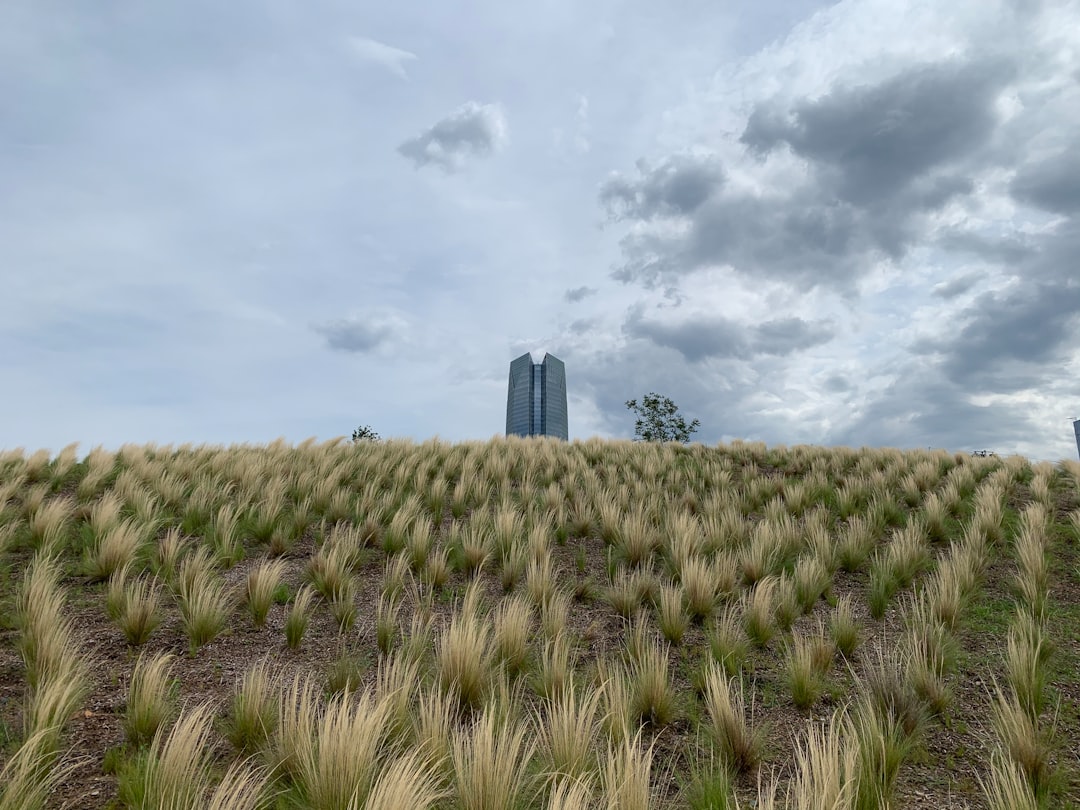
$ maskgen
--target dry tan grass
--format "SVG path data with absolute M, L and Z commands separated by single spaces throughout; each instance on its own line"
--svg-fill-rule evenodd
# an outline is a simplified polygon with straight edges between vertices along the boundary
M 281 582 L 286 569 L 286 562 L 281 560 L 263 562 L 250 571 L 246 579 L 243 599 L 255 625 L 260 626 L 264 625 L 275 594 Z
M 838 599 L 837 604 L 830 617 L 830 633 L 837 648 L 846 658 L 850 658 L 860 639 L 859 626 L 855 619 L 852 598 L 846 594 Z
M 354 801 L 363 806 L 380 768 L 380 755 L 387 732 L 391 704 L 386 700 L 379 700 L 366 691 L 355 698 L 346 693 L 333 696 L 328 702 L 320 718 L 314 723 L 314 734 L 299 738 L 299 780 L 306 802 L 317 810 L 332 810 L 346 807 Z
M 850 742 L 851 729 L 845 711 L 839 710 L 833 714 L 825 726 L 808 725 L 806 736 L 797 743 L 795 753 L 795 773 L 789 789 L 785 806 L 791 810 L 848 810 L 856 807 L 858 748 Z
M 683 590 L 676 585 L 666 584 L 660 587 L 657 608 L 657 622 L 662 634 L 666 640 L 676 646 L 680 644 L 690 624 L 690 616 L 683 607 Z
M 420 662 L 403 653 L 380 660 L 376 673 L 375 688 L 375 698 L 388 704 L 387 722 L 388 726 L 387 733 L 389 738 L 403 744 L 407 742 L 412 730 L 411 714 L 416 693 L 420 682 Z
M 936 622 L 927 611 L 921 616 L 914 609 L 902 643 L 904 649 L 907 681 L 916 695 L 922 699 L 932 713 L 942 717 L 953 700 L 953 692 L 947 680 L 955 668 L 955 650 L 956 644 L 947 627 Z
M 104 493 L 93 505 L 91 509 L 88 522 L 95 538 L 100 541 L 110 529 L 119 524 L 121 519 L 121 511 L 124 505 L 123 500 L 113 489 Z
M 380 774 L 364 802 L 360 801 L 358 797 L 351 801 L 346 810 L 399 810 L 406 807 L 412 810 L 427 810 L 446 797 L 448 792 L 442 785 L 438 776 L 419 752 L 411 751 L 395 759 Z
M 268 658 L 263 658 L 248 669 L 235 687 L 225 724 L 225 736 L 239 753 L 251 755 L 264 750 L 275 730 L 279 717 L 279 708 L 277 703 L 279 687 Z
M 1015 587 L 1023 608 L 1035 618 L 1042 620 L 1046 617 L 1050 573 L 1045 532 L 1045 523 L 1036 516 L 1031 520 L 1023 520 L 1030 513 L 1026 511 L 1022 514 L 1022 526 L 1015 540 L 1015 545 L 1018 569 L 1015 576 Z
M 1045 628 L 1027 613 L 1020 612 L 1014 618 L 1008 632 L 1005 657 L 1006 679 L 1020 705 L 1035 721 L 1040 716 L 1045 706 L 1048 677 L 1047 665 L 1051 646 Z
M 597 774 L 596 743 L 600 729 L 598 715 L 602 697 L 602 688 L 588 689 L 581 695 L 571 681 L 555 699 L 546 703 L 542 709 L 537 709 L 534 724 L 537 731 L 538 752 L 546 778 L 554 782 L 571 780 L 587 783 Z
M 556 781 L 549 795 L 546 810 L 590 810 L 594 807 L 591 788 L 589 784 L 578 781 L 563 779 Z
M 639 633 L 639 638 L 630 642 L 627 649 L 629 660 L 629 715 L 636 722 L 663 728 L 675 718 L 675 695 L 671 679 L 669 650 L 653 636 L 642 638 L 643 633 Z
M 160 605 L 160 585 L 156 578 L 144 575 L 126 584 L 126 568 L 116 574 L 110 584 L 110 600 L 115 599 L 116 621 L 127 642 L 132 646 L 139 646 L 147 642 L 150 636 L 163 620 Z M 111 592 L 115 583 L 121 589 L 118 598 Z
M 42 810 L 54 788 L 85 762 L 83 758 L 73 757 L 56 763 L 53 729 L 44 729 L 27 737 L 0 769 L 0 806 L 7 810 Z
M 107 528 L 95 547 L 89 553 L 87 560 L 87 572 L 93 581 L 102 581 L 107 579 L 120 569 L 134 562 L 146 540 L 147 534 L 146 527 L 131 519 L 125 519 Z
M 877 682 L 871 681 L 859 687 L 848 733 L 855 751 L 856 775 L 854 779 L 855 793 L 853 804 L 855 810 L 873 810 L 891 805 L 893 792 L 900 767 L 912 748 L 912 734 L 905 730 L 901 707 L 889 699 L 884 700 L 880 688 L 881 680 L 891 677 L 899 682 L 901 675 L 898 671 L 884 672 L 880 671 L 872 676 Z
M 847 571 L 851 572 L 859 570 L 871 553 L 875 540 L 875 528 L 872 523 L 862 516 L 854 516 L 848 520 L 841 534 L 835 549 L 836 559 L 840 567 Z
M 412 718 L 412 732 L 416 747 L 431 767 L 446 777 L 452 776 L 452 746 L 458 712 L 457 704 L 436 687 L 422 691 L 419 695 Z
M 123 721 L 126 739 L 134 746 L 140 746 L 151 742 L 162 727 L 170 721 L 175 709 L 172 693 L 172 668 L 175 659 L 170 653 L 159 653 L 151 657 L 140 655 L 135 664 L 128 691 Z
M 297 592 L 290 605 L 285 620 L 285 630 L 286 642 L 289 648 L 296 650 L 299 646 L 310 621 L 311 607 L 316 595 L 313 589 L 309 586 L 304 586 Z
M 723 761 L 727 767 L 740 772 L 750 771 L 757 767 L 761 757 L 764 740 L 764 730 L 753 726 L 752 718 L 748 716 L 743 680 L 729 679 L 721 667 L 712 664 L 706 671 L 703 696 L 708 722 L 707 730 Z
M 1037 723 L 1015 697 L 1010 698 L 998 691 L 992 705 L 992 724 L 999 744 L 1023 775 L 1033 795 L 1039 800 L 1045 799 L 1052 773 L 1051 750 Z
M 459 549 L 461 561 L 459 566 L 468 574 L 473 574 L 483 569 L 493 555 L 494 536 L 490 527 L 480 523 L 471 521 L 466 524 L 455 523 L 451 529 L 451 545 Z
M 176 585 L 175 579 L 184 549 L 184 544 L 178 527 L 171 527 L 157 543 L 153 556 L 152 563 L 159 576 L 172 588 Z
M 533 554 L 527 564 L 525 576 L 525 590 L 535 606 L 540 607 L 553 597 L 557 586 L 557 578 L 559 573 L 555 569 L 550 555 L 545 551 L 539 556 Z
M 517 806 L 529 788 L 528 765 L 536 744 L 528 741 L 532 734 L 527 725 L 509 722 L 490 707 L 485 709 L 474 723 L 454 735 L 451 749 L 458 804 L 462 810 L 487 810 L 491 808 L 509 808 Z
M 36 549 L 46 554 L 55 554 L 60 552 L 68 531 L 75 508 L 74 502 L 66 497 L 53 497 L 45 501 L 27 515 L 27 524 L 30 534 L 30 543 Z
M 80 501 L 88 501 L 97 496 L 106 485 L 115 465 L 116 455 L 97 447 L 86 456 L 87 472 L 80 480 L 77 486 L 77 495 Z
M 810 611 L 818 600 L 832 584 L 832 577 L 826 564 L 817 555 L 800 557 L 794 570 L 794 582 L 797 599 L 804 613 Z
M 213 789 L 206 801 L 206 810 L 254 810 L 264 806 L 268 780 L 266 772 L 245 762 L 233 762 L 227 768 L 220 781 Z
M 640 507 L 626 514 L 622 514 L 615 530 L 614 549 L 624 563 L 631 567 L 640 567 L 650 560 L 660 541 L 646 512 Z
M 643 572 L 639 571 L 630 572 L 625 567 L 619 567 L 612 580 L 603 593 L 604 598 L 617 613 L 624 618 L 629 619 L 636 615 L 643 607 L 645 596 L 643 588 Z
M 603 794 L 602 806 L 610 810 L 649 810 L 657 804 L 652 785 L 653 745 L 643 749 L 639 735 L 615 744 L 609 749 L 602 768 L 600 782 Z
M 825 686 L 819 655 L 813 639 L 796 632 L 787 644 L 785 654 L 785 672 L 786 684 L 794 704 L 798 709 L 809 709 L 820 698 Z
M 227 628 L 233 598 L 218 577 L 211 570 L 198 570 L 187 581 L 181 576 L 181 588 L 177 596 L 183 628 L 192 650 L 210 642 Z M 185 563 L 193 558 L 187 557 Z
M 458 444 L 393 441 L 353 446 L 340 442 L 229 448 L 128 448 L 96 457 L 96 480 L 63 480 L 81 503 L 58 536 L 100 552 L 104 535 L 126 521 L 158 534 L 153 569 L 183 601 L 205 580 L 249 583 L 227 565 L 269 543 L 275 563 L 257 563 L 251 585 L 272 566 L 291 587 L 310 558 L 328 601 L 313 612 L 312 590 L 303 590 L 287 621 L 294 647 L 312 613 L 310 641 L 301 653 L 282 651 L 283 669 L 334 657 L 328 639 L 352 656 L 353 681 L 374 690 L 358 699 L 384 705 L 380 745 L 355 804 L 457 805 L 453 747 L 474 733 L 472 723 L 488 712 L 504 727 L 549 736 L 523 767 L 531 775 L 550 771 L 547 784 L 528 785 L 530 806 L 634 806 L 687 806 L 687 788 L 660 799 L 657 788 L 675 783 L 653 772 L 642 790 L 615 790 L 601 778 L 643 726 L 692 767 L 699 752 L 688 730 L 709 714 L 707 676 L 721 671 L 726 685 L 750 666 L 766 680 L 746 689 L 746 701 L 783 679 L 783 649 L 801 650 L 808 672 L 827 671 L 835 640 L 869 635 L 851 597 L 865 587 L 867 554 L 880 544 L 880 571 L 915 585 L 896 605 L 905 636 L 895 672 L 876 677 L 872 655 L 843 642 L 850 666 L 866 678 L 840 754 L 806 739 L 798 760 L 772 762 L 792 808 L 800 792 L 834 795 L 823 766 L 855 754 L 861 795 L 864 807 L 890 793 L 890 769 L 906 757 L 912 706 L 940 706 L 952 675 L 939 643 L 957 634 L 984 586 L 998 594 L 997 571 L 984 583 L 1002 533 L 1004 506 L 1034 496 L 1018 533 L 1016 590 L 1023 604 L 1047 600 L 1047 566 L 1057 551 L 1035 536 L 1061 537 L 1060 505 L 1073 496 L 1066 473 L 1018 460 L 972 460 L 940 453 L 858 451 L 748 444 L 722 448 L 501 440 Z M 300 802 L 316 806 L 305 793 L 325 716 L 313 686 L 305 708 L 279 709 L 263 756 Z M 0 531 L 14 539 L 2 562 L 23 561 L 30 518 L 48 508 L 63 464 L 18 458 L 0 484 Z M 1004 651 L 1009 695 L 1029 717 L 1039 713 L 1039 663 L 1047 655 L 1017 621 Z M 132 589 L 144 555 L 121 556 L 111 566 L 106 602 L 118 606 Z M 382 655 L 364 664 L 353 635 L 327 635 L 327 610 L 347 629 L 351 606 L 362 646 L 370 640 L 369 609 Z M 57 668 L 47 632 L 25 648 L 42 679 Z M 216 772 L 229 774 L 216 790 L 223 801 L 253 773 L 225 762 Z M 835 633 L 825 634 L 821 604 L 838 567 Z M 620 656 L 614 612 L 635 618 Z M 932 536 L 937 569 L 921 580 Z M 376 610 L 379 570 L 385 564 L 381 609 Z M 657 630 L 686 649 L 664 649 Z M 163 605 L 170 633 L 177 609 Z M 609 603 L 588 603 L 607 586 Z M 234 635 L 250 640 L 256 632 L 249 624 Z M 466 605 L 454 600 L 473 581 Z M 202 653 L 181 670 L 208 663 Z M 750 650 L 748 630 L 764 649 Z M 271 694 L 286 702 L 287 685 Z M 834 674 L 838 690 L 850 674 Z
M 22 586 L 16 597 L 15 621 L 19 634 L 16 645 L 25 667 L 25 678 L 32 691 L 80 674 L 85 670 L 73 640 L 73 629 L 70 621 L 64 614 L 65 593 L 59 584 L 61 573 L 57 559 L 39 552 L 31 561 L 24 574 Z
M 776 632 L 774 614 L 778 593 L 779 580 L 775 577 L 768 577 L 759 581 L 743 599 L 743 624 L 747 637 L 758 646 L 765 646 Z
M 783 539 L 774 522 L 764 520 L 756 525 L 748 545 L 744 547 L 741 560 L 743 582 L 748 585 L 753 585 L 773 573 L 781 559 Z
M 537 660 L 536 671 L 534 678 L 534 690 L 542 697 L 550 701 L 556 701 L 570 685 L 574 667 L 574 653 L 571 640 L 567 634 L 563 633 L 545 642 Z
M 984 778 L 981 773 L 976 776 L 990 810 L 1039 810 L 1040 806 L 1021 768 L 1005 754 L 1000 751 L 995 751 L 991 758 L 989 774 Z
M 479 591 L 471 587 L 459 613 L 455 614 L 449 626 L 441 635 L 437 646 L 436 659 L 440 686 L 446 693 L 454 695 L 462 707 L 475 709 L 480 706 L 489 681 L 492 652 L 490 627 L 478 612 Z
M 210 766 L 211 750 L 208 744 L 212 734 L 213 712 L 209 705 L 203 704 L 183 713 L 166 737 L 161 729 L 154 738 L 145 761 L 131 778 L 135 786 L 133 792 L 139 799 L 134 806 L 139 810 L 170 810 L 174 808 L 202 806 L 210 789 Z M 207 806 L 226 810 L 254 808 L 262 797 L 267 781 L 265 773 L 249 769 L 241 764 L 233 764 L 214 791 Z
M 279 712 L 275 730 L 270 736 L 264 755 L 268 767 L 272 773 L 284 775 L 293 780 L 299 780 L 302 775 L 305 757 L 309 754 L 319 712 L 318 690 L 315 684 L 305 676 L 296 674 L 281 690 L 278 702 Z
M 38 737 L 42 751 L 55 755 L 60 749 L 60 739 L 65 726 L 83 702 L 90 688 L 84 665 L 77 661 L 70 669 L 50 675 L 28 691 L 23 716 L 24 739 Z

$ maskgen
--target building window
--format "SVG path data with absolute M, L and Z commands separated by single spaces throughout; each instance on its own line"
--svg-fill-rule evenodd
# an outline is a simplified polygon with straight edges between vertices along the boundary
M 530 433 L 535 435 L 541 433 L 542 397 L 542 367 L 538 364 L 533 366 L 532 371 L 533 375 L 532 398 L 532 421 Z

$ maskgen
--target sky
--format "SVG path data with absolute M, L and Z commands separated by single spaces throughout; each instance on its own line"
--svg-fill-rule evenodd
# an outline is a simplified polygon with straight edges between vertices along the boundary
M 345 436 L 364 423 L 385 437 L 487 439 L 504 431 L 509 361 L 525 352 L 552 353 L 566 363 L 570 437 L 632 437 L 628 399 L 661 392 L 701 424 L 696 441 L 996 450 L 1046 460 L 1077 457 L 1070 420 L 1080 408 L 1080 3 L 1030 0 L 862 0 L 858 2 L 576 0 L 359 3 L 342 0 L 99 0 L 4 0 L 0 16 L 0 448 L 118 447 L 125 442 L 225 444 Z

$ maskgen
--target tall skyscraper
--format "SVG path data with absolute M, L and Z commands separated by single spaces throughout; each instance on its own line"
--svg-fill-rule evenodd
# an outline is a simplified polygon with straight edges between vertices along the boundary
M 541 363 L 534 364 L 528 352 L 511 362 L 508 387 L 506 426 L 506 435 L 535 436 L 552 436 L 568 441 L 568 418 L 564 362 L 547 353 Z

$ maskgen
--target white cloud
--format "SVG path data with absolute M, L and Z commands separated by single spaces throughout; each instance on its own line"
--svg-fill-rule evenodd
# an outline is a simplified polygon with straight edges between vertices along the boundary
M 591 132 L 591 128 L 589 118 L 589 98 L 583 94 L 579 94 L 577 98 L 577 107 L 575 116 L 576 130 L 574 141 L 574 147 L 576 151 L 582 154 L 587 153 L 591 148 L 590 136 Z
M 362 60 L 378 65 L 402 79 L 407 79 L 406 65 L 417 58 L 416 54 L 386 44 L 373 39 L 357 36 L 351 36 L 348 41 L 352 52 Z
M 551 131 L 552 153 L 561 159 L 580 158 L 588 154 L 592 148 L 592 128 L 589 116 L 589 100 L 586 95 L 579 93 L 573 99 L 574 104 L 572 118 L 567 124 L 554 127 Z

